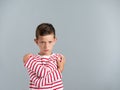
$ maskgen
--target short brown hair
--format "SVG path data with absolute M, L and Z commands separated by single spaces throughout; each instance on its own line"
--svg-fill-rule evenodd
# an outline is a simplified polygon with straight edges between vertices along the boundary
M 55 33 L 55 29 L 52 24 L 48 23 L 43 23 L 39 25 L 38 25 L 36 29 L 36 38 L 37 40 L 39 36 L 43 36 L 53 34 L 54 35 L 54 39 L 56 34 Z

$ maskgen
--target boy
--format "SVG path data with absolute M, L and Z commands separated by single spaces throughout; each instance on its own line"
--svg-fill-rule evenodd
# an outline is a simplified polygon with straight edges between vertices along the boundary
M 40 50 L 40 52 L 36 55 L 29 53 L 31 54 L 26 54 L 23 58 L 24 65 L 27 69 L 30 79 L 30 84 L 29 86 L 30 90 L 63 90 L 62 74 L 61 74 L 64 68 L 65 60 L 64 56 L 61 54 L 57 54 L 52 52 L 52 50 L 55 44 L 57 39 L 56 40 L 55 30 L 52 24 L 48 23 L 43 23 L 39 25 L 38 26 L 36 30 L 36 38 L 34 40 L 35 42 L 38 46 Z

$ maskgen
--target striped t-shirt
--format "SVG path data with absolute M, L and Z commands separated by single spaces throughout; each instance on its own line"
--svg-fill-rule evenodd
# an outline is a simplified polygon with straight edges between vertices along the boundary
M 29 89 L 30 88 L 32 90 L 63 90 L 62 74 L 61 73 L 57 68 L 57 59 L 58 61 L 61 55 L 59 54 L 55 54 L 55 53 L 53 54 L 49 56 L 48 56 L 32 55 L 29 59 L 24 65 L 27 69 L 30 79 Z

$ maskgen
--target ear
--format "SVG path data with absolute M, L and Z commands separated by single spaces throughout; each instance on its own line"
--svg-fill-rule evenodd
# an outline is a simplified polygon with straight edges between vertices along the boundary
M 54 41 L 55 44 L 57 42 L 57 38 L 55 36 Z
M 38 40 L 36 39 L 34 39 L 34 41 L 38 46 Z

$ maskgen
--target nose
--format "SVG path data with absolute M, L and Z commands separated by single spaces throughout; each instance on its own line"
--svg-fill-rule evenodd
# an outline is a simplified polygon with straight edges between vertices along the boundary
M 46 43 L 45 44 L 44 48 L 47 49 L 48 49 L 49 45 L 50 44 Z

